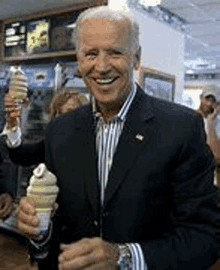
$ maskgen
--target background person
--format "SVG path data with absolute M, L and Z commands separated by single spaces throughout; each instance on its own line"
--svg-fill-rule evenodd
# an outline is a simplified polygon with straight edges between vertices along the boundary
M 220 104 L 219 100 L 216 104 L 216 106 L 212 114 L 211 114 L 207 117 L 208 129 L 208 136 L 207 141 L 211 148 L 214 154 L 215 158 L 216 166 L 215 181 L 215 185 L 219 188 L 218 191 L 218 204 L 220 201 Z
M 207 136 L 208 134 L 208 124 L 207 119 L 209 115 L 213 113 L 216 104 L 217 98 L 216 100 L 216 96 L 213 91 L 205 90 L 204 90 L 201 95 L 200 98 L 200 105 L 198 109 L 197 110 L 202 116 L 204 120 L 205 129 Z
M 209 142 L 211 143 L 212 140 L 219 140 L 220 138 L 220 101 L 217 101 L 213 111 L 211 114 L 209 114 L 207 118 L 208 122 L 209 132 L 208 131 L 209 137 Z
M 81 13 L 76 22 L 77 48 L 77 56 L 80 73 L 90 92 L 93 96 L 92 106 L 85 106 L 50 122 L 46 134 L 45 142 L 46 166 L 57 176 L 60 190 L 58 201 L 59 208 L 54 218 L 53 232 L 48 258 L 41 265 L 42 270 L 47 268 L 63 270 L 78 269 L 155 269 L 159 270 L 170 269 L 206 269 L 216 261 L 216 246 L 215 225 L 219 212 L 216 207 L 215 198 L 216 189 L 213 185 L 213 175 L 214 167 L 213 156 L 206 144 L 202 118 L 193 111 L 182 106 L 157 99 L 146 95 L 140 87 L 134 84 L 132 72 L 140 67 L 140 51 L 138 35 L 138 25 L 129 14 L 117 11 L 112 11 L 106 7 L 97 7 Z M 20 203 L 18 214 L 18 228 L 30 238 L 38 239 L 37 228 L 39 223 L 33 202 L 25 196 Z

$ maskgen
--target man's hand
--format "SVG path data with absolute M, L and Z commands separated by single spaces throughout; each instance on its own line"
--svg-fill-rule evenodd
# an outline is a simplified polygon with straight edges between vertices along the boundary
M 6 116 L 6 120 L 7 128 L 10 129 L 14 127 L 18 124 L 18 120 L 21 114 L 21 109 L 16 100 L 13 98 L 8 94 L 6 94 L 4 99 L 4 103 Z
M 23 234 L 26 236 L 35 240 L 39 240 L 42 238 L 38 235 L 39 233 L 39 229 L 38 227 L 40 223 L 40 221 L 36 214 L 35 202 L 31 198 L 26 196 L 22 198 L 19 204 L 17 215 L 17 226 L 18 228 L 21 232 Z
M 40 221 L 37 215 L 36 214 L 36 210 L 35 203 L 33 199 L 27 196 L 26 196 L 21 199 L 18 207 L 17 216 L 17 226 L 21 233 L 28 237 L 33 239 L 36 240 L 41 240 L 43 236 L 39 236 L 39 229 Z M 58 208 L 58 204 L 54 203 L 51 213 L 51 217 L 54 216 Z
M 62 243 L 60 247 L 62 252 L 58 259 L 59 261 L 59 270 L 74 270 L 78 269 L 89 270 L 114 270 L 118 269 L 117 261 L 119 256 L 119 251 L 117 246 L 111 243 L 105 241 L 100 238 L 85 238 L 77 242 L 67 245 Z
M 0 219 L 4 219 L 6 217 L 10 215 L 13 209 L 13 200 L 10 194 L 6 193 L 4 193 L 0 195 Z

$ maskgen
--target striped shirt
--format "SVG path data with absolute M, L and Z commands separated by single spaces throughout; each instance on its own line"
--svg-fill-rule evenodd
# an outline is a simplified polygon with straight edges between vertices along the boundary
M 95 100 L 92 101 L 93 109 L 97 124 L 96 129 L 96 148 L 98 156 L 98 170 L 100 185 L 101 195 L 101 204 L 103 204 L 104 200 L 105 189 L 107 185 L 108 180 L 108 176 L 112 163 L 114 154 L 117 147 L 118 143 L 126 118 L 127 113 L 134 98 L 137 91 L 136 86 L 133 84 L 132 90 L 126 99 L 123 105 L 118 114 L 108 121 L 104 121 L 104 120 L 99 112 L 97 112 L 96 107 Z M 142 249 L 138 243 L 130 243 L 129 246 L 132 257 L 132 261 L 133 265 L 132 270 L 147 270 L 144 258 Z

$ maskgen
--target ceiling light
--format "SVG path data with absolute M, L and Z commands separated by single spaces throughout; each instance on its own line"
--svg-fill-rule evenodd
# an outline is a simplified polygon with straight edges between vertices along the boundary
M 118 0 L 116 1 L 110 1 L 109 5 L 108 5 L 110 9 L 115 10 L 115 11 L 118 10 L 125 11 L 129 12 L 129 8 L 128 5 L 127 0 Z
M 156 6 L 161 4 L 162 0 L 140 0 L 140 4 L 144 5 L 145 6 Z
M 188 70 L 187 69 L 186 74 L 193 74 L 195 72 L 192 70 Z

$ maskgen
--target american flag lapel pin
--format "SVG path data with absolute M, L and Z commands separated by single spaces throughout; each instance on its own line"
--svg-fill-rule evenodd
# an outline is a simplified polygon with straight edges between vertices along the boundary
M 144 138 L 144 136 L 140 134 L 137 134 L 135 137 L 137 141 L 138 142 L 142 142 Z

